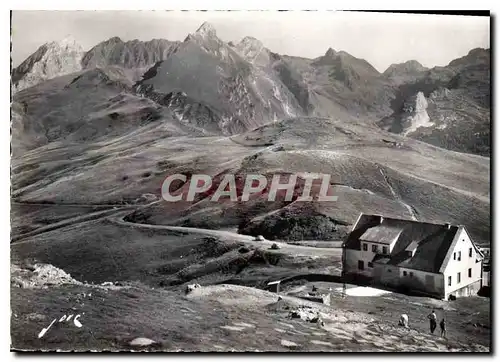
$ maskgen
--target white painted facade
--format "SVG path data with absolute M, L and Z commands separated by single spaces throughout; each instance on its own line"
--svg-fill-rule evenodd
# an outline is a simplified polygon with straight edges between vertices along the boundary
M 449 260 L 447 264 L 442 266 L 440 272 L 444 275 L 445 287 L 445 295 L 447 296 L 460 289 L 475 282 L 481 281 L 482 277 L 482 255 L 478 254 L 478 249 L 473 244 L 468 234 L 462 226 L 457 233 L 454 241 L 455 247 L 449 251 Z
M 373 260 L 376 255 L 384 255 L 383 245 L 387 247 L 387 258 L 394 247 L 396 240 L 389 245 L 360 240 L 360 250 L 352 249 L 345 249 L 344 264 L 344 271 L 348 274 L 353 274 L 371 278 L 377 283 L 394 287 L 406 287 L 412 290 L 416 290 L 445 299 L 451 294 L 456 296 L 471 295 L 473 290 L 477 291 L 481 287 L 482 277 L 482 261 L 483 257 L 478 248 L 472 242 L 464 227 L 459 227 L 442 265 L 437 273 L 428 272 L 375 262 Z M 419 245 L 409 245 L 406 250 L 412 257 Z M 457 279 L 460 272 L 460 281 Z M 372 248 L 376 244 L 376 249 Z

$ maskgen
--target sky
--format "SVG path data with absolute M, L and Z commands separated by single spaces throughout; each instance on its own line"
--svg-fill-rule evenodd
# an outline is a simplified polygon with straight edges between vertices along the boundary
M 394 63 L 400 63 L 413 59 L 428 67 L 447 65 L 452 60 L 466 55 L 472 48 L 490 48 L 490 17 L 377 13 L 315 11 L 153 11 L 14 11 L 12 17 L 12 59 L 14 68 L 44 43 L 59 40 L 70 35 L 87 50 L 102 41 L 117 35 L 123 40 L 149 40 L 156 38 L 181 41 L 206 21 L 213 24 L 220 40 L 237 42 L 246 36 L 252 36 L 263 42 L 266 47 L 276 53 L 313 58 L 323 55 L 330 46 L 337 51 L 343 50 L 356 57 L 365 59 L 381 72 Z

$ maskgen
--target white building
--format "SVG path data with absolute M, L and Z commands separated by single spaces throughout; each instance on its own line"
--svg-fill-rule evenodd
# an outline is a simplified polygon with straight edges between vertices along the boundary
M 377 215 L 369 215 L 361 214 L 344 244 L 343 261 L 343 274 L 354 279 L 370 280 L 373 284 L 383 285 L 393 288 L 415 292 L 445 299 L 452 295 L 456 297 L 473 295 L 482 287 L 482 264 L 484 256 L 470 237 L 464 226 L 456 226 L 448 224 L 434 224 L 415 221 L 387 218 Z

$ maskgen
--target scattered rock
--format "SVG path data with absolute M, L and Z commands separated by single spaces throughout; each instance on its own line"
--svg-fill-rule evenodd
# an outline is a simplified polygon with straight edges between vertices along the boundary
M 52 265 L 48 264 L 36 264 L 25 269 L 12 265 L 11 268 L 11 275 L 12 285 L 21 288 L 45 288 L 48 286 L 52 286 L 68 284 L 82 285 L 82 283 L 72 278 L 71 275 Z
M 285 347 L 292 348 L 290 349 L 294 349 L 299 346 L 294 342 L 282 339 L 281 341 L 281 345 Z
M 201 287 L 201 285 L 197 284 L 191 284 L 187 286 L 185 292 L 187 294 L 193 291 L 193 290 Z
M 250 249 L 244 246 L 238 249 L 239 254 L 240 253 L 247 253 L 251 250 Z
M 113 282 L 103 282 L 102 284 L 101 282 L 101 286 L 114 286 Z
M 274 242 L 271 246 L 271 249 L 276 250 L 281 248 L 275 243 Z
M 305 321 L 313 323 L 319 323 L 324 326 L 324 324 L 320 317 L 319 312 L 316 311 L 312 308 L 308 306 L 301 306 L 296 309 L 290 311 L 288 316 L 290 317 L 288 318 L 299 318 Z
M 142 337 L 138 337 L 140 338 L 136 338 L 130 342 L 128 343 L 132 346 L 137 347 L 145 347 L 153 345 L 157 343 L 157 342 L 148 338 Z
M 38 313 L 31 313 L 27 315 L 26 318 L 31 321 L 42 321 L 46 320 L 46 316 Z
M 261 235 L 257 235 L 259 236 L 256 236 L 254 240 L 257 241 L 265 241 L 265 238 Z

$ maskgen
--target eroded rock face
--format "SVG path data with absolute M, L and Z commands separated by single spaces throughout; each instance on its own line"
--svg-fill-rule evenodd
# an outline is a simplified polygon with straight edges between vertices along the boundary
M 76 72 L 82 70 L 81 61 L 84 55 L 84 49 L 72 37 L 67 37 L 61 41 L 43 44 L 39 49 L 13 70 L 12 79 L 12 89 L 14 93 L 42 82 L 56 77 Z
M 255 39 L 247 38 L 239 44 L 240 48 L 230 46 L 218 38 L 214 28 L 209 24 L 205 23 L 195 32 L 186 38 L 167 59 L 156 64 L 144 74 L 143 79 L 133 88 L 136 92 L 156 101 L 172 110 L 180 122 L 202 129 L 208 132 L 229 135 L 245 131 L 274 120 L 303 114 L 304 111 L 293 94 L 264 60 L 262 64 L 255 64 L 254 57 L 259 55 L 260 43 Z M 262 49 L 263 54 L 269 54 L 267 50 Z
M 430 127 L 434 125 L 430 120 L 429 116 L 427 112 L 428 103 L 422 91 L 417 93 L 417 94 L 406 102 L 405 103 L 403 110 L 407 115 L 404 124 L 405 130 L 403 134 L 406 135 L 417 130 L 418 128 L 423 127 Z
M 126 68 L 136 68 L 145 70 L 157 62 L 166 59 L 174 50 L 179 43 L 170 41 L 163 39 L 154 39 L 150 41 L 144 41 L 134 40 L 125 42 L 116 36 L 98 44 L 87 52 L 82 60 L 82 67 L 86 69 L 97 67 L 105 67 L 111 65 L 120 66 Z

